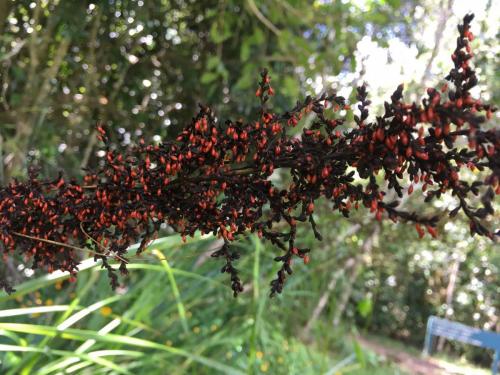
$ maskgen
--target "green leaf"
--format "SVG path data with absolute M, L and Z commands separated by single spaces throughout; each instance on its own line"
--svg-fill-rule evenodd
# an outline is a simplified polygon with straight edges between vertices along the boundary
M 247 61 L 250 56 L 251 48 L 251 42 L 249 39 L 245 39 L 241 46 L 240 53 L 240 60 L 243 62 Z
M 358 302 L 357 307 L 357 309 L 360 315 L 364 318 L 365 318 L 370 315 L 373 309 L 373 304 L 371 298 L 366 297 Z
M 366 367 L 366 358 L 362 348 L 357 341 L 353 341 L 355 354 L 358 361 L 362 367 Z
M 55 305 L 53 306 L 44 306 L 34 307 L 22 308 L 14 309 L 0 310 L 0 318 L 15 316 L 35 314 L 65 311 L 70 307 L 67 305 Z
M 122 299 L 126 298 L 126 296 L 118 295 L 113 296 L 97 302 L 83 309 L 65 320 L 57 326 L 58 329 L 63 330 L 71 326 L 88 315 L 101 308 L 109 304 Z
M 289 76 L 285 76 L 283 84 L 284 85 L 284 89 L 283 94 L 289 97 L 293 98 L 297 98 L 299 95 L 300 88 L 297 79 L 295 79 Z
M 401 4 L 401 1 L 399 0 L 387 0 L 387 3 L 394 9 L 400 8 Z
M 214 72 L 205 72 L 201 77 L 200 81 L 204 84 L 208 84 L 216 80 L 218 76 L 218 74 Z
M 232 34 L 232 33 L 227 22 L 224 22 L 221 27 L 219 22 L 214 22 L 210 30 L 210 37 L 213 42 L 217 44 L 218 44 L 224 41 L 229 38 Z
M 236 88 L 242 90 L 251 87 L 254 80 L 258 73 L 258 67 L 253 64 L 249 62 L 247 62 L 244 66 L 239 79 L 235 85 Z
M 172 292 L 175 298 L 178 311 L 181 321 L 184 332 L 188 335 L 189 330 L 185 312 L 186 310 L 182 301 L 179 290 L 173 271 L 168 262 L 166 257 L 163 253 L 154 248 L 153 253 L 160 261 L 167 275 L 169 282 L 171 286 Z
M 88 330 L 74 329 L 69 328 L 64 330 L 60 330 L 55 327 L 31 324 L 7 323 L 0 323 L 0 329 L 16 332 L 53 337 L 58 336 L 63 339 L 80 341 L 84 341 L 88 339 L 92 339 L 96 341 L 120 345 L 126 345 L 167 352 L 178 356 L 185 357 L 204 365 L 227 374 L 231 374 L 244 375 L 242 371 L 206 357 L 195 355 L 185 350 L 147 340 L 129 336 L 114 334 L 101 335 L 96 332 Z
M 42 348 L 22 346 L 8 345 L 0 344 L 0 351 L 13 352 L 33 352 L 40 353 L 48 355 L 53 354 L 62 356 L 67 357 L 71 356 L 95 363 L 113 370 L 119 373 L 132 375 L 132 373 L 126 370 L 110 361 L 100 357 L 106 355 L 120 355 L 111 351 L 95 354 L 96 352 L 87 354 L 79 353 L 75 353 L 71 351 L 58 350 L 47 348 Z M 131 350 L 129 354 L 121 353 L 121 355 L 133 355 Z
M 258 29 L 255 29 L 253 34 L 251 38 L 252 38 L 252 40 L 253 44 L 258 45 L 263 43 L 265 38 L 265 36 L 261 29 L 257 28 Z
M 209 70 L 217 70 L 218 67 L 221 63 L 221 61 L 219 57 L 217 56 L 209 56 L 206 63 L 206 69 Z

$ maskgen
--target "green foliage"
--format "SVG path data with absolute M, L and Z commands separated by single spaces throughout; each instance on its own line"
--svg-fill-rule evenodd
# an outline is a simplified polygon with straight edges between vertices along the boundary
M 307 309 L 293 310 L 293 305 L 312 298 L 303 275 L 290 292 L 296 295 L 296 300 L 275 299 L 270 301 L 267 295 L 267 284 L 273 276 L 265 259 L 272 256 L 256 238 L 238 245 L 253 255 L 239 264 L 249 283 L 242 298 L 234 299 L 223 281 L 224 276 L 215 274 L 207 259 L 208 252 L 216 245 L 213 240 L 196 238 L 185 244 L 175 238 L 168 237 L 154 242 L 148 251 L 130 265 L 131 273 L 124 287 L 115 294 L 108 288 L 106 274 L 90 260 L 84 261 L 80 277 L 74 286 L 66 280 L 68 276 L 58 273 L 40 277 L 19 286 L 16 293 L 11 296 L 2 295 L 3 309 L 0 313 L 0 339 L 1 363 L 6 374 L 27 374 L 36 369 L 36 374 L 49 374 L 64 370 L 68 373 L 131 373 L 139 370 L 148 374 L 175 373 L 209 374 L 214 373 L 241 374 L 245 373 L 306 374 L 325 373 L 336 365 L 341 372 L 349 364 L 348 375 L 368 366 L 361 347 L 353 344 L 359 363 L 351 359 L 338 367 L 343 358 L 350 358 L 350 345 L 330 347 L 314 345 L 310 346 L 293 337 L 298 323 L 306 317 Z
M 351 56 L 366 30 L 383 30 L 389 21 L 395 23 L 405 17 L 399 9 L 375 2 L 370 5 L 372 12 L 386 15 L 366 25 L 363 10 L 343 2 L 310 3 L 298 1 L 163 1 L 150 4 L 142 1 L 78 2 L 47 0 L 34 7 L 31 0 L 8 2 L 5 10 L 0 13 L 0 24 L 7 32 L 0 34 L 0 69 L 5 89 L 1 92 L 0 133 L 4 139 L 15 139 L 15 144 L 5 143 L 4 156 L 14 152 L 15 158 L 11 164 L 7 164 L 6 175 L 22 175 L 29 160 L 38 160 L 48 175 L 61 167 L 74 176 L 81 176 L 79 166 L 93 165 L 98 161 L 92 130 L 97 120 L 103 122 L 130 140 L 141 134 L 149 141 L 153 136 L 172 137 L 196 111 L 198 102 L 211 105 L 223 119 L 229 115 L 250 113 L 257 103 L 248 91 L 263 66 L 268 67 L 274 76 L 284 79 L 277 102 L 278 109 L 289 107 L 297 98 L 300 89 L 310 89 L 306 79 L 317 74 L 339 74 L 344 67 L 338 56 Z M 83 155 L 84 161 L 68 155 Z M 34 150 L 28 159 L 24 158 L 30 149 Z M 60 143 L 68 146 L 61 152 Z
M 234 300 L 227 285 L 227 275 L 218 274 L 209 255 L 217 245 L 213 238 L 195 238 L 183 244 L 177 236 L 159 239 L 139 258 L 133 256 L 134 249 L 130 250 L 130 274 L 116 294 L 110 290 L 106 274 L 90 260 L 83 261 L 77 283 L 69 283 L 68 276 L 57 273 L 38 277 L 18 286 L 14 295 L 0 294 L 0 345 L 2 366 L 11 374 L 26 373 L 36 369 L 44 374 L 63 370 L 79 373 L 113 373 L 143 371 L 153 374 L 171 370 L 177 373 L 252 373 L 297 374 L 337 373 L 348 374 L 400 374 L 399 370 L 363 349 L 343 326 L 333 327 L 331 321 L 348 286 L 350 270 L 344 266 L 358 253 L 368 227 L 352 234 L 350 224 L 330 219 L 318 220 L 325 238 L 307 266 L 298 265 L 284 295 L 273 299 L 268 298 L 268 285 L 276 270 L 273 264 L 274 250 L 264 246 L 254 237 L 236 244 L 246 254 L 238 264 L 247 291 Z M 401 339 L 420 346 L 426 320 L 429 313 L 438 313 L 443 299 L 427 292 L 432 284 L 432 290 L 440 291 L 447 283 L 434 274 L 444 271 L 447 253 L 437 240 L 418 242 L 411 235 L 402 241 L 406 226 L 400 225 L 383 231 L 354 287 L 343 315 L 346 326 L 356 321 L 365 329 Z M 322 314 L 312 325 L 311 341 L 298 338 L 332 277 L 338 272 L 339 280 Z M 464 267 L 474 267 L 475 258 L 482 259 L 485 269 L 469 273 L 490 284 L 492 294 L 499 283 L 487 278 L 485 270 L 498 272 L 485 257 L 494 256 L 491 245 L 485 242 L 478 245 L 485 250 L 463 263 Z M 471 319 L 475 311 L 485 311 L 476 306 L 454 304 L 456 319 L 474 325 Z M 435 259 L 415 261 L 415 257 L 430 246 L 438 248 Z M 485 293 L 473 289 L 469 279 L 461 277 L 458 292 Z M 299 235 L 305 247 L 315 241 L 311 232 L 304 231 Z M 396 286 L 386 282 L 391 275 L 396 275 Z M 495 303 L 491 295 L 485 295 L 485 300 Z M 333 253 L 327 250 L 331 245 L 337 250 Z M 468 353 L 476 353 L 468 346 Z
M 357 309 L 362 318 L 366 318 L 370 315 L 373 309 L 372 301 L 369 297 L 365 297 L 365 298 L 359 301 L 357 305 Z

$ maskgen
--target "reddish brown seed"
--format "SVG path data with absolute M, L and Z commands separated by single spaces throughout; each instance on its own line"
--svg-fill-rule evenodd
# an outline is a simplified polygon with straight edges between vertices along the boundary
M 408 137 L 406 133 L 407 132 L 404 132 L 400 134 L 400 137 L 403 145 L 408 145 Z
M 309 264 L 310 260 L 310 259 L 309 255 L 306 254 L 305 256 L 304 254 L 303 261 L 305 265 Z
M 419 238 L 423 238 L 425 234 L 425 233 L 421 226 L 417 223 L 415 226 L 416 229 L 419 236 Z
M 460 186 L 466 195 L 469 184 L 458 184 L 460 166 L 473 168 L 475 164 L 488 171 L 485 183 L 500 193 L 499 179 L 489 173 L 498 149 L 497 136 L 474 120 L 482 114 L 490 118 L 494 111 L 490 104 L 482 104 L 463 89 L 445 96 L 432 87 L 422 105 L 406 102 L 396 93 L 389 110 L 375 122 L 358 121 L 359 128 L 347 126 L 342 132 L 336 127 L 344 121 L 344 116 L 332 120 L 322 106 L 330 104 L 336 109 L 345 108 L 334 98 L 314 98 L 297 106 L 284 117 L 270 111 L 271 106 L 260 106 L 260 122 L 230 121 L 217 124 L 210 109 L 204 108 L 172 143 L 146 145 L 142 139 L 133 152 L 107 147 L 108 152 L 97 168 L 97 172 L 84 177 L 86 188 L 59 179 L 25 184 L 18 181 L 0 189 L 0 227 L 5 228 L 0 238 L 9 252 L 19 243 L 6 234 L 12 226 L 21 233 L 67 242 L 67 233 L 72 233 L 71 243 L 80 244 L 88 240 L 81 231 L 81 222 L 101 243 L 106 236 L 110 242 L 124 248 L 140 239 L 153 224 L 167 223 L 185 238 L 197 231 L 208 233 L 215 232 L 229 242 L 246 228 L 269 241 L 270 232 L 290 233 L 290 252 L 282 261 L 290 263 L 291 253 L 302 257 L 306 264 L 309 260 L 294 246 L 296 225 L 304 225 L 293 218 L 304 204 L 306 214 L 313 215 L 316 198 L 325 197 L 330 198 L 334 208 L 344 212 L 359 207 L 359 201 L 373 212 L 377 221 L 387 217 L 396 222 L 401 216 L 382 206 L 385 194 L 393 192 L 386 184 L 359 191 L 347 177 L 346 170 L 356 170 L 372 180 L 380 170 L 387 173 L 379 179 L 396 177 L 402 180 L 409 175 L 414 181 L 407 190 L 411 195 L 415 183 L 421 180 L 425 191 L 431 184 L 434 191 L 445 193 Z M 19 248 L 27 258 L 36 254 L 47 269 L 74 271 L 78 262 L 65 247 L 48 248 L 43 242 L 35 241 L 29 246 Z M 472 73 L 464 51 L 469 48 L 462 37 L 454 55 L 458 78 L 462 80 Z M 326 117 L 298 135 L 287 134 L 286 125 L 295 125 L 307 113 Z M 278 188 L 268 176 L 276 169 L 293 170 L 293 183 Z M 268 75 L 264 74 L 257 91 L 264 104 L 274 92 Z M 420 237 L 424 235 L 422 227 L 434 236 L 437 232 L 432 221 L 418 217 L 413 219 L 422 222 L 417 229 Z M 450 151 L 462 137 L 468 141 L 459 144 L 459 148 L 468 149 L 455 164 L 445 162 L 454 158 Z M 98 132 L 106 142 L 105 130 L 98 126 Z M 277 278 L 280 290 L 285 279 L 280 274 Z M 451 135 L 450 122 L 456 125 L 456 132 Z M 425 124 L 419 121 L 432 121 L 432 130 Z M 470 37 L 466 26 L 461 36 Z M 160 168 L 150 169 L 154 162 L 160 164 Z M 64 207 L 58 206 L 58 200 L 66 202 Z M 289 228 L 281 229 L 281 224 L 288 224 Z M 263 223 L 269 224 L 269 229 L 264 230 Z M 116 233 L 118 238 L 112 238 L 110 233 Z M 455 87 L 458 80 L 451 77 Z
M 428 232 L 430 233 L 433 238 L 437 238 L 437 230 L 433 227 L 429 225 L 426 226 Z
M 322 170 L 321 175 L 323 179 L 327 178 L 329 174 L 329 171 L 327 167 L 324 167 Z

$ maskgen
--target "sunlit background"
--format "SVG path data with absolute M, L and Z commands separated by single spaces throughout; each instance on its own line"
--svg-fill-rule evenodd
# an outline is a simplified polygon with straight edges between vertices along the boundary
M 500 331 L 500 253 L 489 240 L 470 236 L 466 220 L 440 221 L 440 238 L 419 240 L 412 226 L 376 223 L 368 213 L 357 213 L 348 221 L 331 212 L 326 203 L 319 208 L 318 221 L 325 239 L 319 244 L 306 227 L 300 234 L 301 241 L 314 249 L 309 266 L 297 265 L 282 297 L 268 299 L 268 285 L 274 276 L 276 249 L 253 238 L 237 244 L 246 256 L 238 263 L 247 291 L 233 300 L 227 278 L 218 272 L 220 265 L 208 255 L 219 245 L 213 238 L 195 238 L 184 245 L 174 236 L 158 241 L 143 258 L 133 260 L 130 275 L 116 293 L 111 290 L 104 272 L 87 260 L 76 283 L 69 283 L 66 275 L 33 271 L 19 259 L 1 263 L 0 270 L 19 286 L 13 296 L 0 295 L 0 372 L 8 374 L 116 373 L 183 374 L 246 373 L 295 374 L 413 374 L 420 359 L 430 374 L 436 368 L 453 373 L 488 373 L 478 368 L 490 366 L 492 355 L 490 351 L 440 339 L 435 360 L 423 360 L 420 356 L 428 316 L 436 315 L 486 330 Z M 258 104 L 254 94 L 261 67 L 269 68 L 276 94 L 271 103 L 278 112 L 292 108 L 298 98 L 333 90 L 355 102 L 353 88 L 365 82 L 374 105 L 370 119 L 374 119 L 399 83 L 405 83 L 405 99 L 419 101 L 428 86 L 441 86 L 450 67 L 457 34 L 456 27 L 465 13 L 474 12 L 474 62 L 480 83 L 472 92 L 498 104 L 500 93 L 498 75 L 500 1 L 426 0 L 289 1 L 285 0 L 109 0 L 95 1 L 51 0 L 0 0 L 0 184 L 26 176 L 27 165 L 37 165 L 46 177 L 61 171 L 78 179 L 105 156 L 93 128 L 98 121 L 108 125 L 116 147 L 126 147 L 142 137 L 153 144 L 172 137 L 195 115 L 198 102 L 212 106 L 220 119 L 254 119 Z M 427 208 L 417 194 L 405 203 L 410 210 L 446 211 L 456 205 L 454 197 L 444 197 Z

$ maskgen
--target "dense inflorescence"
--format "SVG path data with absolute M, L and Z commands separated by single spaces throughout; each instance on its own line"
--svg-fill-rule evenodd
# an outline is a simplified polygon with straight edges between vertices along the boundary
M 469 90 L 478 82 L 470 65 L 472 36 L 469 26 L 473 16 L 468 14 L 459 28 L 457 46 L 452 56 L 454 67 L 446 78 L 450 84 L 437 89 L 429 88 L 421 104 L 403 102 L 403 86 L 399 86 L 385 105 L 385 113 L 368 123 L 370 103 L 365 85 L 357 88 L 358 111 L 354 111 L 354 127 L 343 127 L 349 107 L 344 98 L 333 93 L 305 99 L 288 112 L 276 114 L 267 108 L 267 102 L 274 93 L 268 73 L 263 70 L 256 94 L 261 103 L 258 119 L 249 122 L 235 121 L 218 122 L 211 108 L 201 106 L 198 114 L 176 139 L 157 145 L 147 145 L 143 140 L 136 146 L 123 150 L 113 150 L 103 127 L 98 125 L 99 137 L 107 149 L 104 164 L 86 174 L 83 184 L 67 180 L 61 175 L 52 180 L 41 180 L 33 170 L 26 182 L 13 181 L 0 190 L 0 242 L 5 259 L 16 250 L 22 252 L 26 261 L 32 259 L 34 267 L 45 267 L 48 271 L 63 270 L 75 275 L 78 270 L 77 250 L 89 249 L 108 271 L 112 285 L 117 286 L 117 275 L 109 260 L 117 260 L 121 272 L 126 274 L 126 250 L 133 243 L 140 241 L 139 254 L 165 223 L 183 236 L 193 236 L 196 232 L 211 233 L 223 239 L 225 245 L 212 256 L 225 259 L 222 271 L 229 274 L 235 296 L 243 289 L 234 263 L 240 255 L 229 245 L 239 236 L 253 231 L 283 251 L 274 259 L 282 265 L 271 285 L 271 294 L 280 293 L 296 258 L 309 263 L 309 249 L 297 247 L 296 240 L 297 224 L 308 220 L 317 239 L 321 239 L 314 220 L 315 202 L 322 196 L 331 202 L 331 207 L 348 217 L 352 209 L 366 206 L 378 221 L 386 218 L 413 222 L 420 236 L 424 236 L 426 230 L 434 237 L 439 216 L 425 217 L 403 210 L 395 196 L 402 197 L 420 186 L 428 202 L 448 192 L 457 199 L 457 205 L 449 214 L 454 217 L 461 209 L 469 220 L 471 234 L 485 235 L 493 239 L 498 235 L 484 226 L 484 219 L 493 213 L 492 200 L 500 191 L 500 131 L 494 128 L 487 130 L 480 126 L 496 110 L 492 106 L 472 97 Z M 284 188 L 278 188 L 269 177 L 280 168 L 290 173 L 290 184 Z M 462 176 L 465 168 L 483 171 L 486 178 L 469 183 Z M 293 136 L 287 133 L 305 117 L 312 118 L 311 124 Z M 471 197 L 481 194 L 479 209 L 472 206 Z M 10 290 L 5 280 L 0 283 L 6 290 Z

